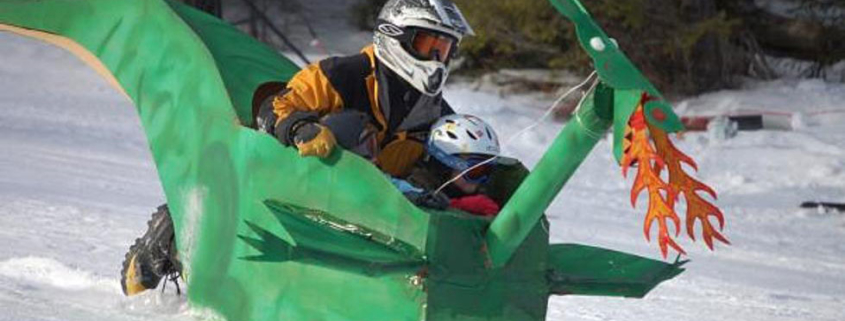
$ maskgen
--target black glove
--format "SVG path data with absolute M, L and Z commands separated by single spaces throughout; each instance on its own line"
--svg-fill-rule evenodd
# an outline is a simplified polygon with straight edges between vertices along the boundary
M 296 142 L 308 141 L 302 139 L 305 137 L 299 137 L 300 141 L 295 141 L 295 137 L 300 127 L 309 127 L 307 123 L 313 123 L 315 124 L 319 122 L 318 114 L 315 112 L 307 112 L 297 111 L 292 113 L 278 124 L 274 130 L 274 134 L 282 144 L 289 146 L 295 146 Z M 307 133 L 304 130 L 300 136 L 304 136 Z M 316 132 L 312 135 L 316 136 Z
M 295 145 L 305 143 L 310 141 L 316 138 L 320 133 L 323 127 L 319 124 L 315 122 L 302 121 L 293 128 L 292 133 L 292 141 Z
M 441 193 L 425 192 L 426 193 L 411 192 L 407 192 L 403 194 L 414 204 L 419 207 L 421 207 L 439 210 L 444 210 L 448 208 L 450 203 L 449 198 L 445 194 Z

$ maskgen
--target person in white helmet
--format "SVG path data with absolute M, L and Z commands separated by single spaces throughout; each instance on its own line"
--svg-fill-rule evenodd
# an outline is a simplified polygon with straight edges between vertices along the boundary
M 481 186 L 485 183 L 498 162 L 500 150 L 498 139 L 494 130 L 480 118 L 471 115 L 453 114 L 442 117 L 432 126 L 426 146 L 427 155 L 421 159 L 407 180 L 387 175 L 388 179 L 412 202 L 419 206 L 438 209 L 456 208 L 476 215 L 493 216 L 499 212 L 499 204 L 483 193 Z M 343 148 L 371 161 L 376 161 L 372 156 L 378 154 L 378 147 L 374 135 L 375 130 L 365 114 L 354 111 L 344 111 L 321 118 L 322 124 L 345 139 L 339 139 L 338 144 Z
M 360 54 L 329 58 L 308 66 L 295 75 L 281 92 L 271 100 L 272 113 L 260 113 L 269 116 L 259 120 L 259 127 L 274 134 L 283 144 L 298 147 L 300 155 L 325 157 L 331 153 L 337 143 L 337 134 L 319 121 L 328 114 L 350 109 L 365 113 L 372 119 L 378 131 L 377 138 L 380 149 L 376 162 L 382 170 L 395 177 L 404 177 L 425 152 L 424 146 L 431 124 L 441 116 L 455 113 L 443 99 L 441 93 L 449 73 L 449 65 L 456 53 L 463 37 L 473 35 L 473 31 L 457 7 L 450 0 L 389 0 L 381 10 L 374 33 L 373 45 L 365 47 Z
M 275 83 L 266 84 L 270 94 L 256 92 L 258 104 L 257 127 L 261 130 L 275 135 L 283 144 L 296 147 L 301 155 L 327 157 L 337 144 L 373 161 L 390 176 L 397 188 L 410 190 L 414 187 L 393 177 L 404 177 L 425 152 L 424 144 L 432 123 L 443 115 L 454 114 L 452 108 L 443 100 L 441 92 L 449 73 L 448 67 L 463 37 L 473 35 L 473 31 L 457 7 L 449 0 L 388 0 L 379 15 L 372 44 L 356 55 L 329 58 L 305 67 L 286 83 L 280 93 Z M 173 228 L 167 207 L 163 205 L 149 223 L 150 229 L 129 249 L 121 273 L 121 284 L 125 295 L 134 295 L 158 286 L 162 279 L 177 280 L 182 268 L 173 246 Z M 358 111 L 341 115 L 340 111 Z
M 423 158 L 408 179 L 410 183 L 431 192 L 442 191 L 449 200 L 448 206 L 474 214 L 484 216 L 495 216 L 500 208 L 499 204 L 485 194 L 482 188 L 497 164 L 500 153 L 500 145 L 495 131 L 485 122 L 476 116 L 461 114 L 443 116 L 432 126 L 426 146 L 427 156 Z

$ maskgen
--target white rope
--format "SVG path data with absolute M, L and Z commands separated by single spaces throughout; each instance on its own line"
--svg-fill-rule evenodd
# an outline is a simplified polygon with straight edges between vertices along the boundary
M 602 138 L 602 134 L 591 130 L 590 127 L 584 124 L 580 115 L 580 110 L 583 105 L 582 105 L 588 95 L 584 94 L 579 102 L 575 111 L 574 110 L 575 119 L 581 126 L 585 130 L 587 134 L 593 138 L 600 139 Z M 586 92 L 588 93 L 594 89 L 598 84 L 596 80 Z
M 502 146 L 510 146 L 513 140 L 530 130 L 537 126 L 545 120 L 563 100 L 571 94 L 585 85 L 596 75 L 596 71 L 593 71 L 584 81 L 569 90 L 560 97 L 547 109 L 545 113 L 532 124 L 526 127 L 515 134 Z M 583 102 L 584 98 L 587 94 L 583 93 L 582 94 L 581 102 Z
M 503 150 L 508 146 L 518 137 L 537 126 L 545 120 L 565 98 L 588 83 L 596 75 L 596 71 L 593 71 L 584 81 L 569 90 L 552 103 L 551 105 L 542 116 L 538 118 L 535 122 L 519 131 L 503 144 L 501 150 Z M 434 194 L 440 193 L 445 187 L 454 182 L 467 173 L 481 166 L 483 166 L 497 159 L 497 157 L 491 157 L 462 171 L 436 189 Z M 588 92 L 597 85 L 597 77 L 588 91 L 582 92 L 582 96 L 577 107 L 580 109 L 580 106 L 586 98 Z

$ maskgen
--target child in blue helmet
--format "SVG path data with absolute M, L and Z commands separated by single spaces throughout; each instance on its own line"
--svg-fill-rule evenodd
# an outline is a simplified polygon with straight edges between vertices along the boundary
M 426 146 L 427 154 L 407 180 L 388 176 L 396 188 L 418 206 L 440 209 L 453 208 L 465 211 L 472 214 L 484 216 L 493 216 L 499 212 L 499 204 L 480 191 L 480 187 L 486 180 L 497 162 L 500 150 L 499 144 L 495 131 L 481 119 L 470 115 L 454 114 L 441 117 L 431 128 Z M 379 149 L 375 139 L 376 130 L 366 115 L 353 111 L 345 111 L 324 118 L 320 121 L 338 135 L 338 144 L 342 147 L 374 162 Z
M 421 163 L 408 179 L 413 184 L 435 194 L 442 193 L 449 201 L 449 207 L 462 210 L 476 215 L 493 216 L 497 214 L 500 208 L 499 204 L 482 192 L 481 188 L 498 162 L 500 147 L 496 133 L 487 123 L 475 116 L 462 114 L 442 116 L 431 128 L 426 147 L 427 155 Z

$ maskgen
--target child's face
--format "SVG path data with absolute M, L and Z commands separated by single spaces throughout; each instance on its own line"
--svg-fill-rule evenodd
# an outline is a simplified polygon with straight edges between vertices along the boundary
M 481 184 L 486 181 L 489 174 L 495 166 L 491 159 L 488 157 L 482 157 L 466 155 L 461 157 L 468 160 L 471 167 L 471 169 L 466 171 L 465 173 L 459 170 L 453 170 L 450 177 L 461 176 L 453 183 L 464 193 L 469 194 L 473 194 L 477 193 Z
M 460 176 L 453 184 L 457 187 L 464 193 L 469 194 L 473 194 L 477 192 L 480 184 L 470 182 L 463 177 L 465 176 Z M 461 174 L 461 171 L 453 170 L 452 177 L 456 176 Z

